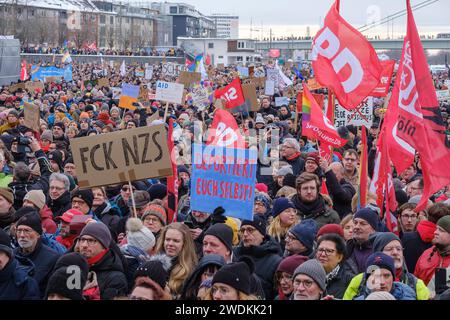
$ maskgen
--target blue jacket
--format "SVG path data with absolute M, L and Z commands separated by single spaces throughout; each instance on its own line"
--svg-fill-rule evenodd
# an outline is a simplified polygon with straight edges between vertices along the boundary
M 396 300 L 417 300 L 417 298 L 416 294 L 413 289 L 407 285 L 400 282 L 393 282 L 393 287 L 390 293 L 394 296 Z M 367 297 L 371 292 L 366 286 L 363 294 L 354 299 L 355 300 L 365 300 Z
M 42 298 L 44 296 L 47 283 L 49 277 L 57 260 L 61 255 L 49 247 L 43 244 L 39 239 L 35 249 L 31 254 L 24 254 L 20 247 L 15 249 L 15 254 L 20 258 L 28 259 L 34 264 L 35 268 L 35 272 L 33 276 L 39 285 L 40 292 Z
M 12 258 L 8 264 L 0 272 L 0 300 L 37 300 L 40 298 L 40 294 L 37 282 L 29 274 L 29 269 L 19 263 L 16 259 Z

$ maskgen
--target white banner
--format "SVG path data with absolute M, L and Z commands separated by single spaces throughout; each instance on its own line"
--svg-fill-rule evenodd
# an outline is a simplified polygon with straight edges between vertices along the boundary
M 182 101 L 184 90 L 184 85 L 181 84 L 159 81 L 157 82 L 156 95 L 156 100 L 172 103 L 179 104 L 183 103 L 182 102 Z
M 450 100 L 450 90 L 436 90 L 436 93 L 438 100 L 442 101 L 443 100 Z
M 162 67 L 162 74 L 165 76 L 175 77 L 179 77 L 182 71 L 187 71 L 187 70 L 186 66 L 180 64 L 170 63 L 164 63 Z
M 335 120 L 334 124 L 336 128 L 343 126 L 352 125 L 359 127 L 364 125 L 370 129 L 373 123 L 374 116 L 373 115 L 373 111 L 374 101 L 373 97 L 367 97 L 355 110 L 349 111 L 340 106 L 336 98 L 335 112 Z
M 153 77 L 153 66 L 147 66 L 145 70 L 145 79 L 147 80 L 151 80 Z

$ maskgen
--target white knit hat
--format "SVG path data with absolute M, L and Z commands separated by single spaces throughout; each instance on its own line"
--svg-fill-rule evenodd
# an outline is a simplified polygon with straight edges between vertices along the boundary
M 25 196 L 23 200 L 27 200 L 31 202 L 40 210 L 42 210 L 46 203 L 46 198 L 44 193 L 40 190 L 30 190 Z
M 155 237 L 149 229 L 143 225 L 141 220 L 136 218 L 129 218 L 126 224 L 127 236 L 127 241 L 129 245 L 136 247 L 144 251 L 148 251 L 154 247 L 156 242 Z
M 384 300 L 396 300 L 394 296 L 388 292 L 380 291 L 382 292 L 374 292 L 368 295 L 366 299 L 364 300 L 375 300 L 379 301 Z

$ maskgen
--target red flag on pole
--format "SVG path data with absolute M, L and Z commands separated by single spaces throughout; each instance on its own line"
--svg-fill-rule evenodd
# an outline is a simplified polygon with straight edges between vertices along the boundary
M 168 142 L 169 152 L 171 156 L 171 163 L 173 171 L 173 176 L 167 177 L 167 185 L 168 207 L 168 223 L 176 222 L 177 220 L 178 191 L 178 177 L 176 159 L 173 136 L 173 123 L 174 123 L 173 119 L 169 119 Z
M 376 88 L 380 80 L 382 68 L 375 50 L 366 38 L 341 17 L 339 13 L 339 0 L 337 0 L 325 18 L 324 26 L 314 38 L 312 49 L 312 64 L 317 81 L 322 85 L 331 88 L 342 106 L 347 109 L 354 109 L 359 106 L 364 99 Z
M 21 69 L 20 80 L 22 81 L 26 81 L 28 78 L 27 68 L 27 64 L 25 60 L 23 60 L 21 64 Z
M 242 106 L 245 102 L 245 100 L 240 80 L 239 78 L 235 78 L 229 85 L 224 88 L 216 90 L 215 93 L 215 99 L 221 99 L 226 101 L 226 109 L 233 109 L 237 107 Z
M 240 132 L 239 128 L 235 119 L 228 111 L 219 109 L 214 113 L 214 120 L 210 129 L 208 133 L 207 144 L 212 145 L 223 147 L 234 148 L 238 148 L 245 149 L 245 140 L 242 136 Z
M 448 170 L 448 159 L 450 159 L 450 143 L 447 138 L 445 125 L 440 111 L 435 89 L 421 41 L 412 12 L 410 1 L 406 0 L 408 16 L 407 33 L 404 42 L 402 56 L 390 104 L 398 107 L 398 120 L 397 124 L 398 136 L 417 150 L 420 156 L 424 181 L 424 189 L 422 198 L 415 211 L 420 211 L 425 208 L 430 196 L 450 183 L 450 170 Z

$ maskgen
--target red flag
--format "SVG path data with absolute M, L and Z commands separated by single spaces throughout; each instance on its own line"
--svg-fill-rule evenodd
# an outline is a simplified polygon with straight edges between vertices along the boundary
M 221 99 L 227 102 L 225 108 L 229 109 L 233 109 L 237 107 L 242 106 L 245 102 L 245 100 L 240 80 L 239 78 L 235 78 L 229 85 L 224 88 L 216 90 L 215 93 L 215 99 Z
M 326 115 L 332 124 L 333 123 L 335 122 L 335 101 L 334 96 L 330 89 L 329 88 L 328 99 L 328 103 L 326 111 Z
M 338 134 L 336 129 L 330 121 L 324 115 L 321 107 L 319 106 L 304 82 L 303 87 L 303 108 L 309 105 L 311 112 L 310 120 L 302 122 L 304 127 L 301 133 L 305 132 L 305 135 L 313 139 L 317 139 L 324 144 L 330 145 L 334 147 L 341 147 L 346 144 L 347 140 L 340 138 L 339 134 Z
M 360 159 L 360 164 L 358 194 L 358 209 L 365 208 L 367 204 L 368 179 L 368 159 L 367 136 L 367 130 L 365 126 L 362 126 L 362 132 L 361 137 L 362 147 Z
M 381 76 L 380 82 L 376 88 L 374 89 L 370 95 L 374 97 L 386 97 L 388 94 L 393 75 L 395 64 L 395 60 L 386 60 L 380 62 L 383 69 Z
M 213 145 L 223 147 L 238 148 L 245 149 L 245 140 L 242 136 L 239 129 L 235 119 L 228 111 L 219 109 L 214 113 L 214 120 L 210 129 L 208 133 L 207 145 Z
M 312 50 L 312 64 L 317 81 L 322 85 L 331 88 L 342 106 L 347 109 L 355 109 L 373 90 L 378 85 L 381 76 L 382 68 L 375 50 L 362 34 L 355 29 L 340 16 L 339 11 L 339 0 L 337 0 L 329 12 L 325 20 L 324 26 L 314 38 Z
M 169 121 L 168 140 L 168 144 L 169 152 L 171 156 L 171 163 L 173 172 L 173 176 L 167 177 L 167 186 L 168 208 L 168 223 L 176 222 L 177 220 L 178 191 L 178 177 L 176 159 L 173 136 L 173 126 L 174 120 L 171 118 Z
M 23 60 L 21 64 L 21 68 L 20 79 L 22 81 L 26 81 L 28 78 L 27 68 L 27 64 L 25 60 Z
M 425 208 L 430 196 L 450 183 L 450 170 L 448 170 L 448 159 L 450 159 L 450 143 L 447 138 L 445 125 L 439 109 L 439 105 L 426 58 L 412 12 L 409 0 L 407 0 L 408 19 L 407 32 L 404 42 L 402 56 L 390 104 L 398 107 L 398 136 L 408 143 L 417 150 L 420 156 L 424 181 L 424 189 L 422 198 L 415 211 L 420 211 Z

